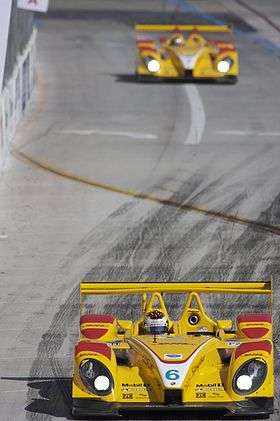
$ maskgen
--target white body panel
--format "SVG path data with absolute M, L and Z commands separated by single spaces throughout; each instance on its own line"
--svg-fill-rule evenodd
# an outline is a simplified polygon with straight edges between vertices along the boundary
M 163 383 L 165 387 L 169 389 L 172 388 L 178 388 L 182 387 L 183 382 L 193 362 L 196 357 L 201 351 L 213 338 L 209 338 L 208 340 L 199 346 L 187 360 L 183 362 L 177 361 L 165 363 L 158 358 L 145 344 L 137 339 L 135 341 L 141 344 L 147 351 L 155 362 L 157 366 L 159 372 Z
M 201 53 L 200 51 L 195 54 L 190 55 L 180 54 L 177 55 L 181 62 L 184 69 L 189 70 L 193 70 L 199 57 Z

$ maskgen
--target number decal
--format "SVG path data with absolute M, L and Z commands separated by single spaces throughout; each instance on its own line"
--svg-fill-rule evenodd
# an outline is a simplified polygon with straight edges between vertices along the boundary
M 180 377 L 179 371 L 174 369 L 170 370 L 169 370 L 165 373 L 165 377 L 169 380 L 174 381 L 179 379 Z

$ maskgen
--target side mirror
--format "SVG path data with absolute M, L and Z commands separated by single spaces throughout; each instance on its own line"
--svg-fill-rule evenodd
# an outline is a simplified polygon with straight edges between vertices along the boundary
M 217 329 L 220 330 L 229 331 L 233 328 L 232 327 L 233 324 L 231 320 L 218 320 L 217 323 Z

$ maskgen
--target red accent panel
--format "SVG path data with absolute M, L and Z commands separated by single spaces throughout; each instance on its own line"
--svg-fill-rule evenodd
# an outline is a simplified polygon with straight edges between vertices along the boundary
M 222 42 L 224 41 L 213 39 L 209 39 L 208 37 L 207 41 L 211 44 L 216 45 L 220 50 L 220 52 L 231 51 L 236 51 L 236 49 L 234 45 L 230 43 Z
M 112 323 L 115 321 L 115 317 L 112 315 L 99 315 L 91 314 L 87 314 L 80 317 L 80 324 L 89 323 Z
M 144 43 L 154 43 L 154 41 L 150 39 L 140 39 L 142 40 L 137 40 L 137 44 Z
M 242 355 L 249 352 L 254 351 L 265 351 L 269 353 L 270 354 L 272 350 L 272 344 L 268 341 L 260 341 L 258 342 L 254 342 L 244 343 L 239 346 L 236 350 L 235 353 L 235 357 L 236 359 Z
M 267 313 L 244 313 L 246 314 L 242 314 L 237 317 L 237 321 L 238 323 L 253 322 L 263 322 L 272 323 L 272 319 L 271 314 Z
M 257 328 L 251 327 L 253 328 L 246 328 L 242 329 L 243 334 L 249 338 L 260 338 L 266 335 L 269 331 L 269 329 L 265 328 Z
M 94 343 L 85 341 L 81 341 L 76 345 L 75 349 L 75 353 L 76 355 L 82 352 L 96 352 L 107 357 L 110 361 L 111 357 L 111 349 L 107 344 L 101 343 Z
M 231 52 L 236 51 L 236 49 L 232 48 L 220 48 L 219 53 L 223 53 L 228 51 Z
M 139 46 L 139 50 L 142 51 L 149 51 L 156 52 L 157 50 L 155 48 L 147 46 Z
M 85 328 L 87 329 L 82 329 L 81 332 L 84 336 L 90 339 L 98 339 L 105 335 L 108 331 L 108 329 L 96 328 Z

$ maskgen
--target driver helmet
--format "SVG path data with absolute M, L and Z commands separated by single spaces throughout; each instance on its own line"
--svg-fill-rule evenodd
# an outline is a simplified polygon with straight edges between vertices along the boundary
M 182 45 L 184 41 L 184 39 L 182 35 L 181 34 L 177 34 L 173 36 L 170 43 L 173 46 L 177 46 L 177 47 Z
M 144 322 L 144 328 L 147 333 L 156 334 L 168 333 L 168 321 L 166 316 L 163 311 L 157 309 L 153 309 L 145 315 Z

